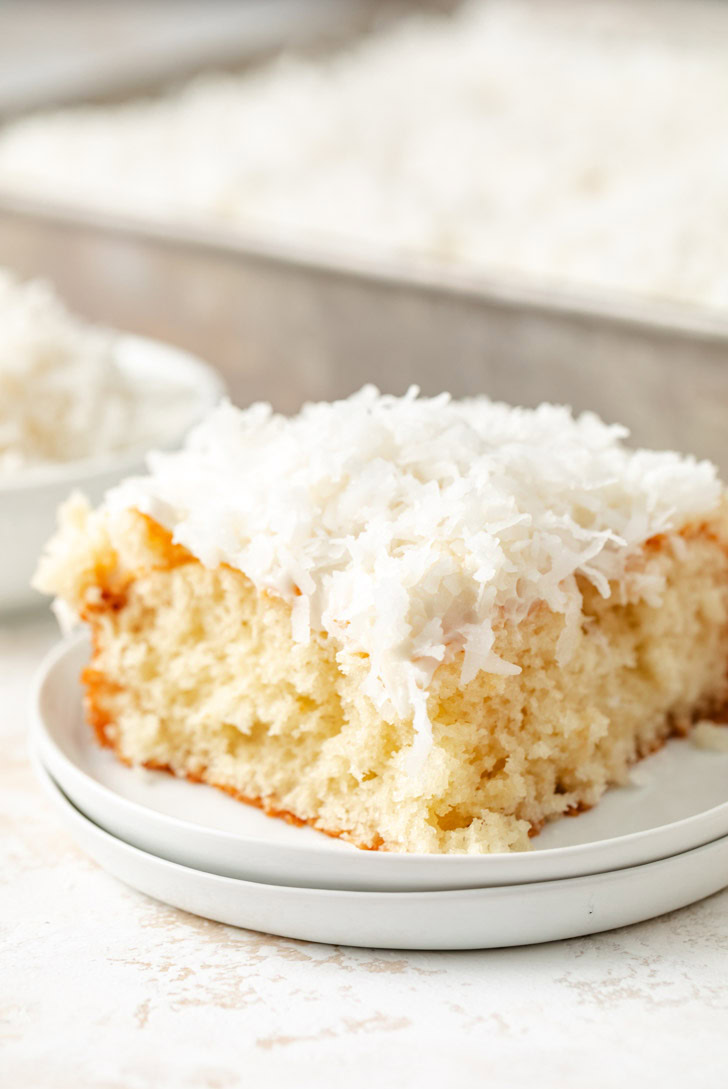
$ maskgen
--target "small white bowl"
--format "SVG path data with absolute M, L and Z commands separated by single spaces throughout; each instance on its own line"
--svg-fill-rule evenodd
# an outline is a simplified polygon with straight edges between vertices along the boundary
M 41 604 L 45 599 L 30 586 L 40 553 L 54 530 L 57 508 L 73 490 L 81 490 L 94 503 L 100 501 L 105 491 L 128 476 L 143 472 L 145 455 L 151 448 L 172 449 L 180 445 L 185 435 L 224 395 L 225 387 L 219 375 L 208 365 L 180 349 L 141 337 L 123 335 L 118 338 L 115 351 L 120 368 L 131 377 L 152 387 L 158 393 L 166 387 L 184 402 L 173 424 L 163 427 L 158 435 L 150 435 L 148 440 L 112 454 L 21 471 L 11 477 L 0 477 L 0 613 L 18 610 Z

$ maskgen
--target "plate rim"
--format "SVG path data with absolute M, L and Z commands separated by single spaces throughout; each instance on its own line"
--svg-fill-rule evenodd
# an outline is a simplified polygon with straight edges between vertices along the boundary
M 410 904 L 415 896 L 419 902 L 432 899 L 436 901 L 453 896 L 475 899 L 502 899 L 513 895 L 519 890 L 533 892 L 536 887 L 560 887 L 566 891 L 594 882 L 605 884 L 617 874 L 627 877 L 629 871 L 655 872 L 656 867 L 666 868 L 677 859 L 709 852 L 720 843 L 728 843 L 728 833 L 717 837 L 706 843 L 661 859 L 632 866 L 617 868 L 599 873 L 504 885 L 440 889 L 412 890 L 385 890 L 333 889 L 327 888 L 273 884 L 219 874 L 170 860 L 132 844 L 105 829 L 86 814 L 68 797 L 47 768 L 38 754 L 31 747 L 30 760 L 34 772 L 44 785 L 75 818 L 91 827 L 100 838 L 110 841 L 132 858 L 141 856 L 173 874 L 193 874 L 222 887 L 263 889 L 282 896 L 302 894 L 313 899 L 345 899 L 351 897 L 358 901 L 381 897 L 403 899 Z M 728 888 L 728 871 L 724 879 Z
M 72 842 L 110 877 L 153 900 L 218 923 L 295 940 L 342 946 L 399 950 L 468 950 L 501 949 L 578 938 L 639 923 L 681 909 L 721 891 L 728 883 L 728 835 L 679 855 L 625 869 L 523 885 L 414 891 L 348 890 L 275 885 L 211 873 L 166 859 L 126 842 L 92 821 L 68 800 L 38 760 L 30 755 L 42 787 Z M 535 904 L 529 893 L 541 898 L 539 911 Z

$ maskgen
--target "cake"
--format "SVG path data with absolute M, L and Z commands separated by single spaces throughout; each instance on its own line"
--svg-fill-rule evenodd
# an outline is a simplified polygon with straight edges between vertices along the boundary
M 183 451 L 150 455 L 148 475 L 124 482 L 95 511 L 78 495 L 67 501 L 35 581 L 92 630 L 92 658 L 83 675 L 88 719 L 98 740 L 129 765 L 162 769 L 220 788 L 242 801 L 366 848 L 405 852 L 481 853 L 524 850 L 546 821 L 593 806 L 611 784 L 624 783 L 633 762 L 724 707 L 728 687 L 728 521 L 724 491 L 711 464 L 673 453 L 628 449 L 624 429 L 552 404 L 528 411 L 478 398 L 387 396 L 368 386 L 345 401 L 308 405 L 288 419 L 259 403 L 243 411 L 223 403 L 191 434 Z

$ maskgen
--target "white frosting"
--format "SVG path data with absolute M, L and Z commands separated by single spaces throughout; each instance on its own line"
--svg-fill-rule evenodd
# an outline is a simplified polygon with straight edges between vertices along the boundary
M 156 518 L 207 567 L 224 562 L 244 572 L 257 587 L 270 589 L 293 603 L 293 638 L 305 642 L 314 628 L 335 638 L 342 664 L 351 653 L 369 656 L 365 690 L 386 718 L 413 716 L 417 730 L 415 761 L 425 754 L 432 734 L 426 707 L 428 686 L 439 663 L 464 649 L 462 681 L 467 682 L 481 670 L 507 675 L 519 670 L 494 653 L 494 625 L 499 618 L 520 621 L 536 600 L 567 616 L 559 652 L 566 659 L 582 602 L 574 576 L 580 572 L 606 597 L 610 580 L 622 577 L 629 553 L 653 535 L 672 530 L 715 507 L 722 492 L 712 465 L 672 453 L 627 450 L 621 443 L 627 432 L 586 413 L 575 420 L 567 408 L 544 404 L 535 410 L 513 408 L 481 398 L 453 402 L 448 395 L 420 399 L 415 388 L 399 399 L 366 387 L 346 401 L 306 405 L 294 419 L 274 414 L 269 405 L 257 404 L 243 411 L 224 403 L 193 432 L 182 452 L 151 455 L 149 476 L 128 481 L 106 498 L 110 511 L 134 507 Z M 655 599 L 661 587 L 647 578 L 637 591 Z

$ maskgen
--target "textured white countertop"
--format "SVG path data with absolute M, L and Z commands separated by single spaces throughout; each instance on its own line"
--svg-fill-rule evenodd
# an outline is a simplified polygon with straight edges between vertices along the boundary
M 80 853 L 58 825 L 32 774 L 25 753 L 25 704 L 34 667 L 57 635 L 50 621 L 35 619 L 0 626 L 0 1084 L 6 1089 L 229 1089 L 236 1087 L 329 1087 L 471 1085 L 589 1089 L 624 1086 L 720 1089 L 728 1084 L 728 891 L 661 919 L 599 936 L 521 949 L 464 953 L 400 953 L 329 947 L 269 937 L 208 922 L 152 901 L 116 882 Z

